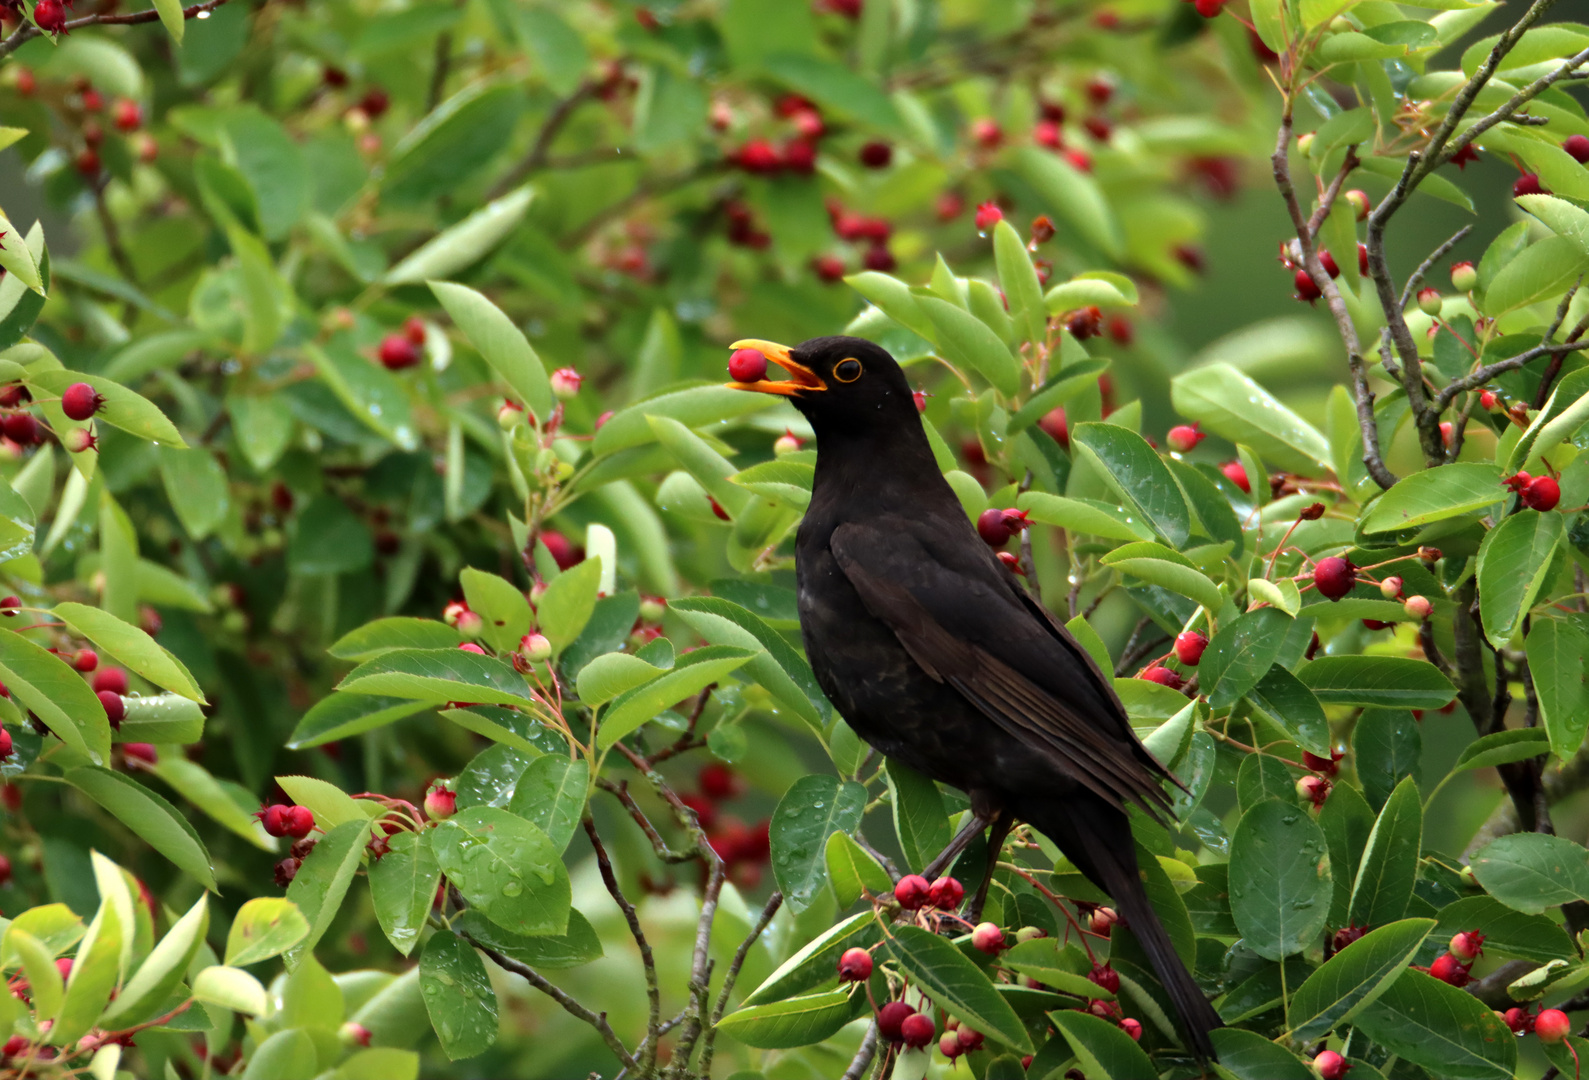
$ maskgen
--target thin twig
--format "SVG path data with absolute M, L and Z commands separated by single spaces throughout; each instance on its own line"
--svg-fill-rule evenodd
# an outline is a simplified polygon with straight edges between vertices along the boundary
M 442 100 L 450 69 L 452 46 L 452 35 L 448 32 L 438 33 L 435 45 L 432 77 L 427 97 L 427 113 L 434 111 Z
M 648 1035 L 657 1030 L 660 1023 L 660 991 L 653 952 L 639 921 L 637 911 L 625 895 L 616 877 L 610 860 L 597 831 L 592 817 L 587 814 L 583 819 L 582 824 L 595 852 L 603 882 L 622 912 L 641 955 L 647 987 L 649 1017 L 647 1027 Z M 649 1075 L 655 1064 L 657 1042 L 653 1039 L 646 1048 L 641 1075 Z
M 840 1080 L 860 1080 L 870 1064 L 875 1054 L 879 1038 L 879 1027 L 875 1020 L 869 1025 L 855 1056 Z
M 605 1012 L 599 1014 L 587 1008 L 524 963 L 510 958 L 483 944 L 467 933 L 462 937 L 500 967 L 524 978 L 534 987 L 550 997 L 572 1015 L 593 1027 L 627 1070 L 634 1070 L 635 1074 L 644 1075 L 640 1065 L 624 1046 L 607 1021 Z
M 157 9 L 151 8 L 127 14 L 96 14 L 69 21 L 65 25 L 63 34 L 90 26 L 101 25 L 133 25 L 154 22 L 160 18 Z M 10 36 L 0 43 L 0 59 L 4 58 L 28 41 L 41 35 L 41 31 L 31 23 L 23 22 Z M 185 20 L 207 13 L 225 4 L 228 0 L 204 0 L 206 2 L 184 8 L 182 13 Z
M 702 1080 L 710 1080 L 717 1027 L 724 1013 L 733 988 L 750 950 L 761 937 L 781 906 L 783 899 L 782 891 L 774 891 L 769 898 L 756 924 L 737 949 L 725 975 L 725 980 L 717 998 L 704 1039 L 699 1073 Z
M 1577 69 L 1589 61 L 1589 48 L 1568 59 L 1559 67 L 1520 90 L 1504 104 L 1472 125 L 1448 143 L 1438 156 L 1434 167 L 1443 164 L 1486 132 L 1500 123 L 1508 121 L 1516 123 L 1522 120 L 1514 114 L 1522 107 L 1559 81 L 1574 77 Z
M 579 105 L 593 97 L 597 88 L 596 82 L 586 80 L 554 106 L 543 123 L 529 151 L 491 190 L 487 199 L 494 199 L 517 187 L 526 178 L 546 163 L 553 142 Z
M 1467 376 L 1450 384 L 1437 396 L 1434 407 L 1437 414 L 1445 409 L 1454 397 L 1463 392 L 1478 388 L 1501 374 L 1524 366 L 1541 357 L 1563 355 L 1589 348 L 1589 341 L 1575 340 L 1561 343 L 1541 344 L 1514 356 L 1477 369 Z
M 597 785 L 615 796 L 646 835 L 659 858 L 666 863 L 675 864 L 691 861 L 698 857 L 696 850 L 678 851 L 670 848 L 629 792 L 626 782 L 616 783 L 606 778 L 597 778 Z
M 1419 265 L 1408 279 L 1400 296 L 1400 306 L 1405 308 L 1417 292 L 1425 277 L 1432 267 L 1472 232 L 1473 226 L 1467 225 L 1438 247 Z

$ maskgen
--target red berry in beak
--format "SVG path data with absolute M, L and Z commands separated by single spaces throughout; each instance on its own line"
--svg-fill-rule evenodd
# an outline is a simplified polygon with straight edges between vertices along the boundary
M 743 383 L 754 383 L 765 378 L 767 370 L 767 361 L 764 355 L 755 349 L 741 348 L 730 355 L 728 366 L 729 374 L 735 381 Z

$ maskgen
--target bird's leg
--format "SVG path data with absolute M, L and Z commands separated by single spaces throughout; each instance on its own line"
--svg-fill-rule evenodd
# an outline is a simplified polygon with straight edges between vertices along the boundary
M 923 876 L 930 881 L 940 876 L 979 834 L 993 822 L 993 814 L 985 809 L 979 809 L 973 804 L 972 815 L 967 822 L 943 850 L 923 871 Z
M 992 821 L 987 845 L 987 863 L 982 881 L 965 914 L 966 920 L 971 923 L 978 923 L 985 902 L 1004 841 L 1015 824 L 1013 816 L 1003 811 L 997 813 Z

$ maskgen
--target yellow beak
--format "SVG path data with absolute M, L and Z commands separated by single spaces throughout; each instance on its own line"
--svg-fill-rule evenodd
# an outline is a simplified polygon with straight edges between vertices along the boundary
M 787 371 L 794 377 L 790 380 L 774 381 L 763 379 L 749 383 L 733 382 L 724 384 L 729 388 L 789 397 L 800 396 L 806 392 L 825 391 L 827 387 L 824 381 L 812 370 L 794 361 L 789 347 L 760 339 L 742 339 L 731 344 L 730 348 L 736 350 L 747 348 L 756 350 L 770 361 Z

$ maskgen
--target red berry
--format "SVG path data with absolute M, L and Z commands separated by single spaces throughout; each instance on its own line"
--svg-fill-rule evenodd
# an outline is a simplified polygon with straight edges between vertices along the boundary
M 1449 953 L 1445 953 L 1436 958 L 1431 964 L 1429 970 L 1431 977 L 1458 987 L 1465 985 L 1469 980 L 1468 966 L 1463 964 L 1458 958 Z
M 1548 190 L 1543 187 L 1537 173 L 1525 173 L 1515 181 L 1512 190 L 1514 198 L 1526 195 L 1551 194 Z
M 97 150 L 91 146 L 87 146 L 77 154 L 74 164 L 80 175 L 91 180 L 97 177 L 101 169 L 101 160 Z
M 403 334 L 416 348 L 423 347 L 427 339 L 427 329 L 423 320 L 417 316 L 411 316 L 403 323 Z
M 1051 120 L 1041 120 L 1033 127 L 1033 141 L 1052 150 L 1059 150 L 1063 148 L 1063 135 L 1061 125 Z
M 1320 1052 L 1313 1060 L 1313 1067 L 1321 1080 L 1340 1080 L 1351 1067 L 1340 1054 L 1329 1050 Z
M 1142 1026 L 1136 1019 L 1127 1017 L 1120 1020 L 1117 1026 L 1135 1041 L 1140 1041 L 1142 1033 Z M 1200 5 L 1204 0 L 1197 0 Z
M 885 245 L 875 244 L 868 248 L 863 257 L 863 265 L 869 270 L 886 273 L 894 270 L 897 266 L 897 260 Z
M 1108 320 L 1107 329 L 1110 337 L 1115 343 L 1124 347 L 1128 347 L 1134 342 L 1134 329 L 1130 321 L 1123 316 L 1115 315 Z
M 123 669 L 115 667 L 106 667 L 96 672 L 92 681 L 92 687 L 96 692 L 105 691 L 123 695 L 127 693 L 128 687 L 128 681 L 126 673 Z
M 917 910 L 926 906 L 930 901 L 930 885 L 924 877 L 914 874 L 903 876 L 894 888 L 895 900 L 906 910 Z
M 427 817 L 433 820 L 442 820 L 453 816 L 456 811 L 456 795 L 454 791 L 441 787 L 436 787 L 427 792 L 424 802 L 424 809 Z
M 978 205 L 975 216 L 974 222 L 978 232 L 985 232 L 1003 219 L 1003 211 L 993 202 L 989 201 Z
M 1550 511 L 1558 505 L 1560 498 L 1560 484 L 1551 476 L 1540 476 L 1532 478 L 1521 493 L 1520 498 L 1524 505 L 1537 511 Z
M 1242 463 L 1238 461 L 1231 461 L 1222 466 L 1220 471 L 1225 477 L 1229 481 L 1243 492 L 1250 494 L 1251 486 L 1245 469 Z
M 1327 250 L 1320 250 L 1318 254 L 1321 264 L 1331 279 L 1339 278 L 1340 272 L 1339 267 L 1331 253 Z
M 1298 780 L 1295 787 L 1298 796 L 1306 799 L 1316 808 L 1321 807 L 1328 797 L 1333 785 L 1328 779 L 1317 775 L 1307 775 Z
M 767 360 L 761 352 L 750 348 L 742 348 L 732 353 L 729 359 L 728 368 L 730 375 L 735 381 L 743 383 L 754 383 L 765 378 L 767 370 Z
M 1304 750 L 1303 757 L 1303 763 L 1309 769 L 1317 773 L 1327 776 L 1335 776 L 1339 770 L 1338 762 L 1344 755 L 1340 752 L 1334 752 L 1328 757 L 1322 757 Z
M 692 793 L 680 794 L 680 801 L 687 807 L 695 813 L 698 822 L 703 830 L 711 830 L 717 821 L 717 808 L 715 802 L 702 795 Z
M 1109 77 L 1098 75 L 1090 79 L 1085 86 L 1085 91 L 1089 100 L 1094 104 L 1101 107 L 1109 103 L 1115 90 L 1115 84 Z
M 1453 444 L 1454 434 L 1454 426 L 1451 421 L 1440 422 L 1439 428 L 1443 445 L 1449 450 Z
M 126 714 L 125 701 L 120 695 L 109 691 L 98 691 L 96 695 L 102 706 L 112 727 L 118 730 Z
M 1155 682 L 1175 690 L 1180 690 L 1185 683 L 1180 675 L 1171 669 L 1155 663 L 1140 673 L 1137 677 L 1149 681 Z
M 11 756 L 13 751 L 13 738 L 7 729 L 0 727 L 0 761 L 8 760 Z
M 1068 450 L 1069 444 L 1067 417 L 1063 407 L 1057 407 L 1046 414 L 1039 420 L 1037 426 L 1046 433 L 1064 448 Z
M 1428 618 L 1432 610 L 1432 603 L 1428 598 L 1420 595 L 1415 595 L 1406 599 L 1403 606 L 1406 613 L 1410 618 L 1420 621 Z
M 153 744 L 147 743 L 126 743 L 121 746 L 125 758 L 151 765 L 158 763 L 158 754 Z
M 1451 281 L 1454 288 L 1461 292 L 1468 292 L 1475 288 L 1478 282 L 1478 275 L 1474 264 L 1469 261 L 1463 261 L 1452 264 L 1450 274 Z
M 1538 1014 L 1534 1021 L 1534 1030 L 1542 1042 L 1553 1044 L 1563 1041 L 1571 1031 L 1571 1022 L 1566 1013 L 1557 1009 L 1547 1009 Z
M 984 1035 L 980 1032 L 965 1025 L 961 1024 L 956 1030 L 955 1034 L 960 1047 L 964 1052 L 969 1052 L 981 1047 L 984 1041 Z
M 810 174 L 814 171 L 816 159 L 816 149 L 811 142 L 803 138 L 798 138 L 787 141 L 783 149 L 783 165 L 795 173 Z
M 748 172 L 762 174 L 777 173 L 783 165 L 779 154 L 770 141 L 763 139 L 754 139 L 745 143 L 736 154 L 736 161 L 740 168 Z
M 1338 556 L 1322 559 L 1314 567 L 1313 581 L 1320 594 L 1333 601 L 1339 600 L 1352 590 L 1355 583 L 1356 569 L 1348 559 Z
M 1562 143 L 1562 148 L 1579 163 L 1589 165 L 1589 138 L 1581 134 L 1573 134 Z
M 1487 411 L 1493 411 L 1499 406 L 1499 399 L 1495 392 L 1489 390 L 1481 391 L 1480 398 L 1480 405 Z
M 952 1031 L 946 1031 L 939 1040 L 938 1047 L 940 1052 L 947 1058 L 952 1061 L 965 1052 L 958 1039 L 956 1032 Z
M 463 643 L 458 646 L 459 650 L 479 655 L 485 655 L 485 650 L 477 644 L 471 642 Z M 460 619 L 461 623 L 465 620 Z M 474 617 L 479 619 L 479 616 Z
M 958 908 L 964 897 L 964 888 L 954 877 L 942 876 L 931 884 L 929 892 L 929 902 L 932 907 L 947 911 L 951 911 Z
M 984 541 L 994 548 L 1001 547 L 1010 539 L 1012 532 L 1005 520 L 1004 511 L 996 508 L 989 508 L 980 514 L 976 523 L 977 531 Z
M 1102 331 L 1102 311 L 1096 306 L 1088 306 L 1069 313 L 1064 322 L 1065 329 L 1078 341 L 1096 336 Z M 1102 379 L 1100 379 L 1100 389 L 1104 388 Z
M 739 794 L 743 787 L 734 771 L 724 764 L 713 762 L 702 767 L 698 772 L 697 781 L 702 793 L 711 799 L 720 800 L 731 798 Z
M 1200 632 L 1194 631 L 1185 631 L 1177 636 L 1174 647 L 1177 658 L 1183 665 L 1190 667 L 1197 666 L 1208 644 L 1208 638 Z
M 40 29 L 49 34 L 57 34 L 64 33 L 66 28 L 65 12 L 61 0 L 38 0 L 33 12 L 34 20 Z
M 12 867 L 11 860 L 3 854 L 0 854 L 0 889 L 9 885 L 12 875 Z
M 1365 276 L 1369 274 L 1369 257 L 1368 250 L 1365 244 L 1359 243 L 1357 252 L 1358 258 L 1359 274 Z
M 22 603 L 21 599 L 17 596 L 13 595 L 9 595 L 0 600 L 0 613 L 7 617 L 14 617 Z
M 902 1026 L 904 1021 L 917 1012 L 913 1007 L 901 1001 L 889 1001 L 878 1010 L 878 1024 L 880 1036 L 888 1042 L 897 1044 L 902 1041 Z
M 1295 298 L 1311 303 L 1323 296 L 1322 291 L 1305 268 L 1298 268 L 1294 275 Z
M 265 832 L 272 837 L 283 837 L 288 835 L 287 826 L 287 817 L 290 807 L 284 804 L 271 804 L 255 815 L 260 821 Z
M 4 436 L 20 446 L 32 445 L 40 440 L 40 430 L 35 418 L 29 411 L 7 413 L 0 422 L 0 431 L 3 431 Z
M 1449 944 L 1449 952 L 1460 960 L 1467 963 L 1474 961 L 1482 952 L 1482 946 L 1486 936 L 1476 929 L 1475 930 L 1459 932 L 1452 937 Z
M 1513 1007 L 1506 1010 L 1503 1016 L 1503 1020 L 1514 1034 L 1525 1034 L 1530 1033 L 1534 1030 L 1535 1018 L 1526 1008 Z
M 813 259 L 812 267 L 819 279 L 826 283 L 835 283 L 843 279 L 846 272 L 846 266 L 842 258 L 834 255 L 822 255 Z
M 871 976 L 873 969 L 873 958 L 867 950 L 860 948 L 851 948 L 843 953 L 838 964 L 839 979 L 848 982 L 863 982 Z
M 1092 159 L 1086 151 L 1074 147 L 1064 149 L 1062 153 L 1068 163 L 1079 172 L 1088 173 L 1092 172 Z
M 75 652 L 72 657 L 72 665 L 78 672 L 87 673 L 93 672 L 98 667 L 99 657 L 95 650 L 88 648 L 83 648 Z
M 392 333 L 383 338 L 378 349 L 378 357 L 382 365 L 392 371 L 402 370 L 417 365 L 421 359 L 420 351 L 408 337 L 400 333 Z
M 927 406 L 927 400 L 929 396 L 925 391 L 917 389 L 912 392 L 913 401 L 918 413 L 925 413 Z
M 361 99 L 358 106 L 371 120 L 379 119 L 390 108 L 390 96 L 383 88 L 377 86 L 370 89 Z
M 105 400 L 90 384 L 80 382 L 72 384 L 64 391 L 61 402 L 62 409 L 66 416 L 75 421 L 85 421 L 92 417 L 102 406 Z
M 60 975 L 63 980 L 69 979 L 74 966 L 73 957 L 63 957 L 55 959 L 55 966 Z
M 935 1025 L 931 1018 L 921 1013 L 914 1013 L 904 1019 L 900 1026 L 901 1038 L 906 1046 L 912 1048 L 919 1048 L 927 1045 L 931 1042 L 936 1031 Z
M 994 149 L 1003 141 L 1003 132 L 999 125 L 991 119 L 981 118 L 972 122 L 970 126 L 970 133 L 973 139 L 977 144 L 986 149 Z
M 315 828 L 315 819 L 313 813 L 307 807 L 295 805 L 287 808 L 283 820 L 285 834 L 299 840 L 305 837 Z
M 1191 452 L 1207 435 L 1200 431 L 1196 423 L 1192 425 L 1178 425 L 1170 429 L 1165 440 L 1172 450 L 1182 453 Z
M 1084 129 L 1095 139 L 1100 142 L 1108 142 L 1112 134 L 1112 122 L 1106 117 L 1099 115 L 1094 115 L 1086 118 L 1083 122 Z M 1209 0 L 1200 0 L 1200 2 L 1209 2 Z
M 1120 985 L 1120 976 L 1114 969 L 1106 964 L 1101 966 L 1095 964 L 1088 976 L 1089 980 L 1110 994 L 1118 993 Z
M 141 106 L 135 101 L 128 99 L 121 99 L 116 104 L 113 116 L 113 123 L 118 130 L 124 133 L 128 133 L 138 130 L 143 124 L 143 112 Z
M 565 536 L 553 530 L 543 530 L 540 536 L 541 542 L 545 545 L 559 569 L 565 570 L 583 561 L 584 555 L 583 550 L 575 547 Z
M 892 159 L 892 148 L 888 143 L 880 141 L 873 141 L 865 144 L 859 152 L 859 160 L 865 167 L 873 169 L 880 169 L 888 167 Z

